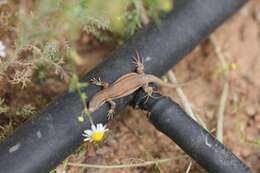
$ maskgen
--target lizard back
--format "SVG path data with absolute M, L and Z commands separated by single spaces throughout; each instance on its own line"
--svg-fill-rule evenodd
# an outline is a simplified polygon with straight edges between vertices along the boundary
M 95 106 L 95 110 L 96 110 L 106 102 L 110 100 L 114 100 L 131 94 L 144 85 L 144 83 L 146 83 L 143 79 L 144 74 L 133 73 L 129 73 L 122 76 L 114 82 L 108 87 L 95 94 L 91 99 L 89 105 L 90 108 L 94 108 Z

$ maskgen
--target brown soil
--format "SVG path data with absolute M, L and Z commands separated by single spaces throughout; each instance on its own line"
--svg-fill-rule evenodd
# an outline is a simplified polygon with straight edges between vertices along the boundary
M 250 167 L 253 171 L 260 173 L 260 145 L 251 144 L 250 141 L 260 139 L 260 93 L 259 89 L 260 85 L 260 78 L 258 78 L 260 63 L 260 1 L 251 1 L 214 33 L 218 46 L 222 48 L 223 52 L 227 56 L 226 61 L 237 65 L 237 69 L 230 72 L 230 89 L 224 123 L 224 144 Z M 69 162 L 85 163 L 92 164 L 105 164 L 109 165 L 121 163 L 137 162 L 141 160 L 151 160 L 154 158 L 165 158 L 177 156 L 184 152 L 173 142 L 161 133 L 156 130 L 149 122 L 144 112 L 127 108 L 120 116 L 120 117 L 109 124 L 110 132 L 105 142 L 99 146 L 94 146 L 85 143 L 77 152 L 69 157 Z M 213 48 L 209 41 L 205 41 L 173 69 L 179 81 L 186 81 L 201 75 L 201 78 L 193 84 L 183 88 L 186 95 L 192 104 L 193 109 L 203 120 L 209 129 L 215 133 L 218 107 L 224 81 L 215 75 L 219 65 L 219 61 L 214 53 Z M 9 98 L 8 106 L 12 107 L 19 106 L 19 99 L 23 99 L 23 104 L 29 103 L 38 108 L 42 108 L 51 100 L 53 95 L 57 96 L 66 89 L 62 83 L 55 82 L 55 86 L 46 84 L 46 87 L 42 88 L 32 87 L 34 90 L 29 89 L 22 92 L 12 89 L 13 94 L 7 91 L 5 97 Z M 83 172 L 94 173 L 98 172 L 115 173 L 128 173 L 173 172 L 177 173 L 185 172 L 191 159 L 181 159 L 183 160 L 173 161 L 157 166 L 151 166 L 140 168 L 109 169 L 81 169 L 76 167 L 66 166 L 66 173 L 78 173 Z M 98 63 L 102 61 L 102 57 L 110 52 L 110 48 L 104 47 L 98 49 L 92 54 L 86 55 L 87 69 L 80 69 L 83 71 L 87 71 Z M 180 102 L 174 90 L 164 88 L 161 93 L 169 95 L 176 101 Z M 193 163 L 190 173 L 204 172 L 199 166 Z M 57 167 L 57 172 L 62 172 L 64 164 Z M 7 124 L 7 120 L 0 120 L 0 123 Z M 29 97 L 31 92 L 38 97 Z M 241 133 L 247 135 L 245 140 Z M 87 58 L 93 56 L 94 54 L 96 58 Z M 39 102 L 36 100 L 42 100 L 47 100 Z

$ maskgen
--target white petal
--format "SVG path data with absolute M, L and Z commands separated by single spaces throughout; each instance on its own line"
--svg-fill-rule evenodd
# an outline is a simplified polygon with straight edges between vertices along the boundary
M 101 124 L 97 124 L 97 131 L 103 131 L 103 125 Z
M 89 130 L 85 130 L 84 133 L 90 136 L 92 135 L 93 131 Z
M 92 131 L 96 131 L 96 127 L 94 124 L 92 125 L 91 126 Z
M 84 134 L 83 132 L 82 136 L 86 137 L 90 137 L 89 136 L 88 134 Z
M 1 42 L 0 43 L 0 50 L 4 50 L 6 48 L 4 44 Z
M 92 139 L 91 138 L 84 138 L 84 141 L 88 141 Z
M 90 135 L 86 134 L 83 133 L 82 136 L 86 137 L 90 137 Z
M 7 54 L 3 51 L 1 52 L 0 50 L 0 57 L 5 57 L 6 55 Z

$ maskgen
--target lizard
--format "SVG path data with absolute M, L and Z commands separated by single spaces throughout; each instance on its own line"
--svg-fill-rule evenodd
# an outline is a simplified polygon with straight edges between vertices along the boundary
M 108 119 L 112 118 L 116 107 L 116 103 L 113 101 L 115 100 L 131 94 L 138 90 L 140 87 L 144 90 L 148 97 L 152 97 L 152 93 L 154 92 L 152 87 L 149 86 L 149 83 L 155 83 L 163 87 L 177 87 L 181 85 L 179 84 L 170 84 L 163 81 L 159 78 L 153 75 L 144 73 L 144 65 L 142 57 L 141 59 L 138 53 L 136 51 L 136 56 L 137 57 L 133 58 L 133 62 L 136 66 L 136 72 L 131 72 L 124 75 L 120 77 L 114 82 L 111 84 L 104 82 L 99 78 L 99 79 L 94 78 L 90 80 L 91 83 L 95 85 L 103 87 L 103 89 L 95 94 L 90 100 L 88 106 L 88 110 L 91 114 L 92 113 L 100 108 L 103 104 L 107 102 L 110 104 L 110 108 L 107 114 Z

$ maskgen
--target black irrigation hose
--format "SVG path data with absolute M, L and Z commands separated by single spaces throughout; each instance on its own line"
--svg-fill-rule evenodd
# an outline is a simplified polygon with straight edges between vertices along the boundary
M 155 99 L 151 98 L 147 100 L 144 96 L 146 95 L 141 89 L 140 91 L 133 100 L 133 103 L 146 110 L 150 113 L 149 119 L 154 125 L 157 129 L 165 134 L 170 138 L 177 144 L 190 156 L 206 170 L 211 173 L 251 173 L 248 167 L 242 163 L 239 159 L 222 144 L 203 128 L 198 124 L 183 111 L 182 108 L 168 97 L 162 97 L 158 94 L 154 94 Z
M 135 54 L 136 49 L 145 60 L 145 72 L 159 76 L 162 75 L 181 59 L 185 55 L 191 51 L 197 44 L 204 39 L 221 24 L 244 4 L 248 0 L 177 0 L 174 11 L 162 19 L 160 26 L 151 25 L 142 30 L 130 41 L 123 47 L 114 53 L 111 58 L 98 66 L 84 77 L 82 81 L 87 81 L 93 77 L 99 77 L 110 83 L 122 75 L 133 71 L 136 67 L 131 63 L 131 59 Z M 83 142 L 81 134 L 83 130 L 90 127 L 89 122 L 79 123 L 77 119 L 81 112 L 83 107 L 76 93 L 67 93 L 62 96 L 52 103 L 35 118 L 16 130 L 17 131 L 0 144 L 0 173 L 35 173 L 48 172 L 63 160 L 70 154 Z M 106 123 L 106 114 L 109 109 L 107 104 L 94 113 L 94 122 Z M 117 113 L 121 111 L 128 104 L 132 96 L 117 100 Z M 92 85 L 85 88 L 84 91 L 90 97 L 101 88 Z

